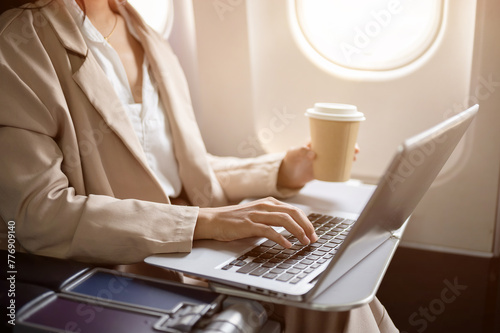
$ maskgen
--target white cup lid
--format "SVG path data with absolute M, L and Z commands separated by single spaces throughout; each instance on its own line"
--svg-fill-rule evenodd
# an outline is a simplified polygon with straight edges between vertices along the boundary
M 306 116 L 314 118 L 319 119 L 334 121 L 362 121 L 366 119 L 363 113 L 358 111 L 356 106 L 347 104 L 331 103 L 315 103 L 314 108 L 307 109 Z

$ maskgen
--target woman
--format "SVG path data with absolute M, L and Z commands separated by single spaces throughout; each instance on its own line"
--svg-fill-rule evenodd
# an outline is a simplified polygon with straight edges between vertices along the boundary
M 254 159 L 220 158 L 207 154 L 194 117 L 186 81 L 175 56 L 167 43 L 149 28 L 129 4 L 105 0 L 39 0 L 31 8 L 8 11 L 0 17 L 0 149 L 0 216 L 4 222 L 15 221 L 16 238 L 21 251 L 96 263 L 125 264 L 141 263 L 146 256 L 157 253 L 190 251 L 194 239 L 230 240 L 253 236 L 267 237 L 286 247 L 290 243 L 270 226 L 283 226 L 305 245 L 317 239 L 311 224 L 302 211 L 271 198 L 240 206 L 228 205 L 248 196 L 291 196 L 312 178 L 311 164 L 315 154 L 307 147 L 293 149 L 284 154 L 265 155 Z M 2 231 L 7 231 L 5 222 Z
M 186 83 L 177 61 L 168 46 L 142 22 L 134 11 L 120 7 L 122 14 L 112 10 L 107 1 L 87 1 L 84 8 L 90 20 L 81 25 L 85 15 L 75 2 L 43 1 L 36 4 L 39 9 L 8 12 L 3 16 L 4 36 L 2 47 L 2 104 L 4 108 L 1 116 L 3 156 L 9 156 L 2 165 L 2 219 L 16 221 L 17 237 L 21 245 L 30 252 L 94 262 L 127 263 L 138 262 L 151 253 L 189 251 L 193 239 L 209 238 L 225 240 L 251 236 L 265 236 L 286 246 L 288 242 L 268 225 L 284 225 L 304 243 L 316 240 L 312 227 L 302 212 L 271 198 L 241 207 L 224 205 L 248 195 L 276 195 L 292 193 L 286 188 L 301 187 L 311 176 L 300 172 L 301 167 L 308 168 L 307 148 L 292 151 L 279 168 L 282 156 L 266 156 L 257 160 L 239 160 L 215 158 L 207 154 L 193 116 Z M 153 135 L 146 136 L 142 134 L 155 119 L 162 119 L 154 124 Z M 148 110 L 140 109 L 144 91 L 153 96 L 146 100 Z M 159 143 L 152 142 L 159 134 L 158 127 L 168 132 Z M 138 35 L 138 40 L 133 37 L 122 15 L 129 19 L 133 33 Z M 194 206 L 169 205 L 169 202 L 191 202 Z M 160 164 L 166 156 L 170 157 L 166 170 Z M 154 114 L 144 120 L 137 114 L 142 112 Z M 197 208 L 206 206 L 226 206 L 221 208 Z

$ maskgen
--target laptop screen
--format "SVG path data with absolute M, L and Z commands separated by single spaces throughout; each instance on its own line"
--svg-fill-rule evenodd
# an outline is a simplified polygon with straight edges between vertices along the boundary
M 342 275 L 374 250 L 390 237 L 394 231 L 400 228 L 409 217 L 433 182 L 464 134 L 478 110 L 478 104 L 415 136 L 408 139 L 401 145 L 374 192 L 345 241 L 343 245 L 310 293 L 312 295 L 318 295 L 326 289 Z M 330 274 L 334 266 L 335 272 Z

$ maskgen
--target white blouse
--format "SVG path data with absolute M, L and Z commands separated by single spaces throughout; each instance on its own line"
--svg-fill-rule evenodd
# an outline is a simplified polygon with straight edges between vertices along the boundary
M 104 38 L 99 31 L 95 28 L 87 17 L 83 20 L 84 13 L 74 0 L 64 0 L 67 8 L 79 27 L 90 50 L 109 79 L 126 110 L 135 132 L 141 144 L 149 166 L 159 181 L 166 194 L 170 197 L 177 197 L 181 191 L 182 185 L 179 175 L 177 162 L 174 154 L 170 129 L 163 104 L 159 97 L 158 88 L 153 79 L 146 57 L 143 62 L 143 70 L 142 103 L 135 103 L 125 70 L 117 52 Z M 134 29 L 130 22 L 129 17 L 124 16 L 131 34 L 138 39 Z

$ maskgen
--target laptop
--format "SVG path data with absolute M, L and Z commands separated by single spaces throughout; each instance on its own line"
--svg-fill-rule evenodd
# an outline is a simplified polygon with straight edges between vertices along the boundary
M 429 129 L 404 141 L 398 148 L 393 158 L 370 198 L 360 214 L 332 210 L 330 211 L 315 212 L 313 207 L 300 207 L 307 213 L 317 232 L 320 240 L 307 246 L 302 245 L 284 229 L 280 230 L 293 245 L 291 249 L 285 249 L 272 241 L 261 238 L 253 238 L 227 242 L 210 240 L 194 241 L 192 253 L 177 253 L 153 255 L 145 259 L 147 263 L 204 278 L 216 284 L 252 293 L 252 294 L 298 302 L 306 302 L 322 294 L 348 272 L 396 235 L 400 238 L 403 227 L 421 199 L 433 182 L 466 131 L 478 111 L 479 106 L 475 105 Z M 384 269 L 378 273 L 384 275 Z

